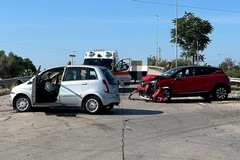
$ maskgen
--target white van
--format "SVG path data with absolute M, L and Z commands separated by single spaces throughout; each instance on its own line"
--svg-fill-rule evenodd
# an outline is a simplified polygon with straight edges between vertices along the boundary
M 130 58 L 126 58 L 119 60 L 118 52 L 115 50 L 116 51 L 97 50 L 93 50 L 95 51 L 86 52 L 84 55 L 84 59 L 83 64 L 87 65 L 91 65 L 104 66 L 108 68 L 112 73 L 116 79 L 122 86 L 126 83 L 126 84 L 128 83 L 129 84 L 132 78 L 129 72 L 131 64 L 131 60 Z

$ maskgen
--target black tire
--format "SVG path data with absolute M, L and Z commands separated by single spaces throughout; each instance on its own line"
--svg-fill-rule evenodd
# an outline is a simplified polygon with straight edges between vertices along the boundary
M 89 96 L 91 97 L 87 97 L 84 102 L 83 105 L 84 109 L 89 113 L 92 114 L 96 114 L 100 112 L 101 111 L 102 111 L 103 106 L 101 101 L 98 97 L 94 96 Z
M 22 95 L 18 96 L 14 99 L 13 105 L 14 109 L 16 109 L 17 112 L 26 112 L 30 110 L 32 106 L 31 103 L 30 99 L 26 96 Z
M 164 89 L 163 90 L 164 94 L 164 98 L 163 102 L 170 102 L 172 97 L 172 93 L 170 89 L 168 88 Z
M 213 96 L 215 100 L 223 100 L 227 99 L 228 95 L 228 92 L 226 87 L 222 86 L 218 85 L 220 86 L 215 87 L 215 89 L 213 91 Z

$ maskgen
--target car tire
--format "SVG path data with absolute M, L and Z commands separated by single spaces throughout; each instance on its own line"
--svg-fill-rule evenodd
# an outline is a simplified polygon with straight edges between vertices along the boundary
M 228 95 L 228 92 L 226 87 L 220 85 L 216 87 L 215 88 L 213 91 L 213 96 L 215 100 L 223 100 L 227 99 Z
M 15 108 L 17 112 L 26 112 L 30 110 L 32 106 L 31 103 L 30 99 L 26 96 L 22 95 L 18 96 L 17 96 L 14 101 L 13 104 L 14 110 Z
M 96 96 L 89 96 L 91 97 L 87 97 L 83 104 L 84 108 L 87 112 L 91 114 L 95 114 L 99 113 L 102 109 L 103 108 L 101 100 Z
M 172 97 L 172 94 L 170 89 L 168 88 L 164 89 L 163 90 L 164 94 L 164 98 L 163 102 L 170 102 Z

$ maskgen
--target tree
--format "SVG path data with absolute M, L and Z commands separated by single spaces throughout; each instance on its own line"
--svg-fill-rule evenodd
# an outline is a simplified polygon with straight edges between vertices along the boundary
M 149 66 L 155 66 L 156 65 L 156 61 L 157 61 L 155 56 L 151 56 L 150 54 L 150 57 L 147 57 L 147 62 Z
M 23 77 L 24 76 L 28 75 L 32 75 L 32 74 L 36 73 L 36 69 L 35 64 L 34 66 L 32 62 L 29 58 L 25 58 L 24 60 L 23 58 L 23 64 L 24 72 L 22 72 Z
M 11 52 L 10 52 L 8 56 L 8 61 L 6 65 L 7 65 L 8 76 L 9 78 L 13 78 L 19 76 L 19 72 L 20 74 L 23 69 L 23 64 L 22 66 L 23 59 L 20 57 Z
M 4 54 L 6 53 L 2 50 L 1 52 L 0 50 L 0 76 L 1 76 L 0 78 L 6 79 L 7 78 L 12 78 L 16 77 L 21 76 L 31 75 L 36 72 L 36 68 L 33 64 L 31 60 L 27 58 L 25 59 L 16 55 L 12 52 L 9 53 L 8 56 Z
M 220 65 L 219 63 L 219 68 L 221 68 L 227 75 L 231 77 L 240 78 L 240 66 L 235 64 L 237 62 L 235 61 L 234 61 L 230 58 L 226 58 Z
M 0 52 L 0 67 L 1 65 L 0 70 L 0 78 L 4 78 L 2 79 L 7 78 L 7 71 L 6 66 L 7 62 L 7 58 L 4 51 L 2 49 Z
M 204 62 L 204 55 L 198 54 L 199 51 L 203 51 L 211 41 L 209 37 L 208 38 L 208 34 L 212 33 L 213 29 L 212 25 L 206 20 L 204 20 L 198 17 L 194 16 L 194 14 L 190 12 L 185 12 L 185 15 L 181 18 L 174 19 L 173 22 L 175 26 L 175 28 L 171 29 L 171 33 L 170 31 L 171 37 L 171 43 L 176 43 L 176 37 L 177 39 L 177 43 L 179 46 L 183 51 L 183 53 L 181 53 L 181 57 L 186 59 L 190 59 L 191 60 L 193 65 L 195 64 L 195 61 L 200 61 Z M 177 23 L 177 38 L 176 35 L 176 21 Z

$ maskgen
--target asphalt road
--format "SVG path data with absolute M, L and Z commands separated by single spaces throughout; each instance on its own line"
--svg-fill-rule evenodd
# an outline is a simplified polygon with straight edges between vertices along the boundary
M 26 113 L 15 113 L 8 103 L 8 95 L 0 96 L 0 155 L 1 159 L 16 160 L 14 159 L 35 160 L 94 160 L 167 160 L 185 159 L 194 160 L 237 160 L 240 156 L 240 109 L 239 98 L 232 98 L 227 101 L 219 101 L 208 103 L 197 97 L 191 98 L 181 98 L 175 99 L 170 103 L 155 103 L 142 101 L 135 95 L 132 97 L 136 100 L 127 100 L 128 93 L 131 89 L 131 86 L 127 91 L 122 89 L 121 104 L 110 112 L 103 115 L 90 115 L 80 110 L 67 110 L 42 108 L 38 108 Z

